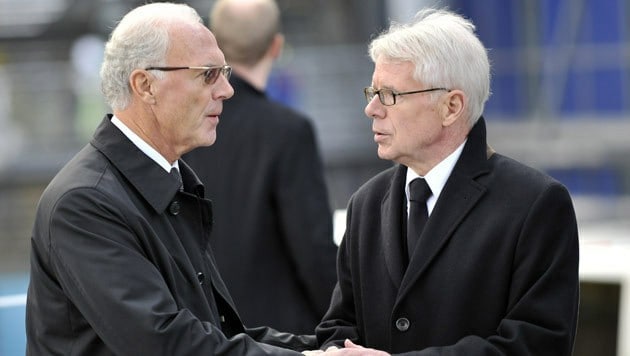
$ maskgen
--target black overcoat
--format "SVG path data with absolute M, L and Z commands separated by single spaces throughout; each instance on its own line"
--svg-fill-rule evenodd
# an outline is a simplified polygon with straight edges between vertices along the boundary
M 579 291 L 578 264 L 578 238 L 575 213 L 569 194 L 563 185 L 546 175 L 490 150 L 486 145 L 485 119 L 481 118 L 471 131 L 462 153 L 438 199 L 421 238 L 429 240 L 428 247 L 415 250 L 407 270 L 403 264 L 402 250 L 405 199 L 404 194 L 406 167 L 396 166 L 377 175 L 355 193 L 348 204 L 346 232 L 340 248 L 338 263 L 339 280 L 329 311 L 318 328 L 318 338 L 323 344 L 341 343 L 346 337 L 362 345 L 395 353 L 409 352 L 415 355 L 542 355 L 559 356 L 571 354 L 576 329 Z
M 136 147 L 110 120 L 108 115 L 97 129 L 93 140 L 74 157 L 51 182 L 41 197 L 32 236 L 31 270 L 27 301 L 27 355 L 196 355 L 293 355 L 298 353 L 272 346 L 256 343 L 254 339 L 301 349 L 314 347 L 307 337 L 297 338 L 265 328 L 244 329 L 230 296 L 218 273 L 208 241 L 211 232 L 212 208 L 210 201 L 204 198 L 203 186 L 184 161 L 179 161 L 185 192 L 178 191 L 178 181 Z

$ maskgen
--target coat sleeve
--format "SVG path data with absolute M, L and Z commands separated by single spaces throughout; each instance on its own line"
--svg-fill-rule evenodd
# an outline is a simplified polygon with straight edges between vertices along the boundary
M 257 342 L 246 334 L 239 334 L 229 339 L 212 323 L 201 320 L 186 309 L 179 307 L 160 271 L 148 259 L 135 230 L 130 226 L 137 226 L 138 217 L 121 208 L 120 201 L 112 202 L 112 198 L 94 189 L 82 188 L 69 192 L 57 202 L 50 219 L 49 246 L 37 246 L 41 250 L 49 249 L 49 273 L 55 275 L 69 302 L 65 308 L 76 308 L 84 320 L 69 321 L 73 323 L 85 323 L 90 325 L 75 324 L 75 327 L 91 327 L 107 346 L 117 355 L 207 355 L 213 354 L 230 355 L 298 355 L 297 352 Z
M 337 284 L 334 288 L 329 308 L 321 323 L 317 326 L 316 331 L 317 340 L 321 350 L 332 346 L 343 347 L 343 343 L 346 338 L 356 343 L 361 343 L 360 334 L 357 321 L 357 314 L 355 306 L 355 300 L 360 296 L 355 296 L 353 292 L 353 277 L 351 273 L 351 254 L 349 249 L 349 245 L 352 238 L 348 236 L 351 226 L 352 208 L 353 198 L 351 198 L 348 205 L 346 219 L 346 231 L 340 245 L 337 260 L 337 270 L 338 280 Z

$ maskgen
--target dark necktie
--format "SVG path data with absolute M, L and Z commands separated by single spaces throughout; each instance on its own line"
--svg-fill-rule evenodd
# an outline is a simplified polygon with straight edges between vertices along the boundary
M 428 198 L 432 193 L 428 185 L 424 179 L 420 178 L 416 178 L 409 183 L 410 198 L 409 215 L 407 227 L 407 240 L 408 256 L 411 257 L 419 239 L 428 218 L 428 214 L 426 202 Z
M 179 187 L 179 191 L 183 191 L 183 183 L 181 175 L 178 169 L 174 167 L 173 167 L 170 172 L 171 175 L 175 177 L 178 181 L 180 185 Z

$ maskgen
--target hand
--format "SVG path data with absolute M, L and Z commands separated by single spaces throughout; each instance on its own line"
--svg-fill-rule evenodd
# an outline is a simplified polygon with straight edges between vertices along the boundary
M 302 354 L 308 356 L 319 355 L 324 354 L 324 351 L 322 350 L 306 350 L 308 351 L 303 351 Z M 331 346 L 326 349 L 326 352 L 338 349 L 336 346 Z
M 346 339 L 344 342 L 344 348 L 340 349 L 334 348 L 332 347 L 326 350 L 327 351 L 321 355 L 326 356 L 341 356 L 345 355 L 352 356 L 390 356 L 389 354 L 383 351 L 364 347 L 359 345 L 354 344 L 351 340 Z

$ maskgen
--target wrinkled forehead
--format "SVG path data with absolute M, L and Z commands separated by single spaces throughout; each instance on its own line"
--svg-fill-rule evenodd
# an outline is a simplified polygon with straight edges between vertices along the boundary
M 200 23 L 198 24 L 183 24 L 175 26 L 169 31 L 171 43 L 167 52 L 167 62 L 171 65 L 219 65 L 225 63 L 224 55 L 218 46 L 215 37 L 207 27 Z
M 408 60 L 396 60 L 383 57 L 379 57 L 375 62 L 373 76 L 372 78 L 373 82 L 386 84 L 387 83 L 406 81 L 414 80 L 415 64 Z

